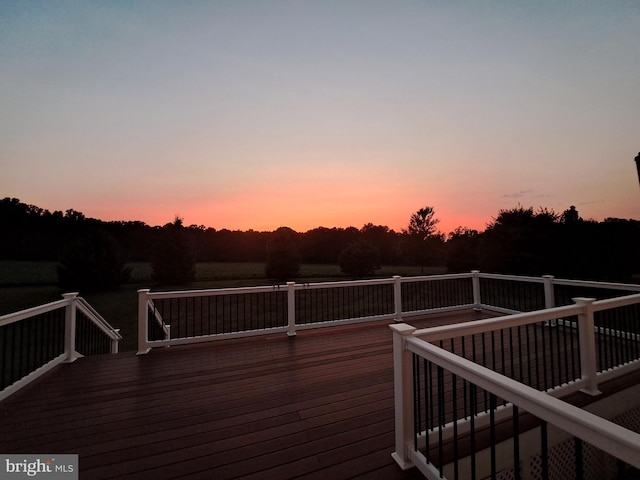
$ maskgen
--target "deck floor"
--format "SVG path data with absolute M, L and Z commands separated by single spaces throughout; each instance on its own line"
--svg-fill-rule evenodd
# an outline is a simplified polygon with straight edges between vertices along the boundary
M 392 333 L 384 322 L 299 332 L 294 339 L 281 334 L 154 350 L 139 357 L 133 352 L 85 358 L 57 367 L 54 371 L 0 403 L 0 451 L 7 453 L 79 453 L 81 479 L 252 479 L 411 479 L 422 478 L 416 469 L 403 472 L 390 457 L 394 449 L 394 426 Z M 417 327 L 485 318 L 487 313 L 466 312 L 412 321 Z

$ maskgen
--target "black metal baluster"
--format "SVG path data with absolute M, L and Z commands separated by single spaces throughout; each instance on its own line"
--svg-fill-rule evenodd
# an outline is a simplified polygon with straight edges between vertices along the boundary
M 543 335 L 545 331 L 548 333 L 549 343 L 549 354 L 550 386 L 552 388 L 557 385 L 555 381 L 555 363 L 554 359 L 557 353 L 554 351 L 553 332 L 554 328 L 550 321 L 543 325 Z M 543 343 L 543 348 L 545 352 L 547 351 L 544 346 L 544 341 Z M 545 389 L 549 388 L 545 383 Z M 547 377 L 545 368 L 545 379 Z
M 429 399 L 434 399 L 433 382 L 433 365 L 430 361 L 428 364 L 428 369 L 426 372 L 426 380 L 428 383 L 428 388 L 424 398 L 429 397 Z M 428 412 L 425 409 L 425 417 L 428 413 L 428 425 L 433 426 L 435 423 L 435 415 L 434 411 L 436 402 L 432 401 L 428 403 L 430 408 Z
M 485 343 L 486 337 L 484 330 L 481 334 L 482 352 L 482 366 L 487 367 L 486 341 Z M 488 394 L 486 390 L 483 390 L 483 399 L 484 397 L 483 409 L 485 410 L 487 409 L 488 401 Z
M 534 351 L 535 369 L 536 381 L 535 386 L 539 391 L 541 388 L 540 372 L 539 359 L 538 335 L 538 324 L 533 322 L 532 326 L 534 333 Z
M 495 332 L 493 329 L 490 333 L 491 337 L 491 349 L 492 369 L 493 371 L 497 371 L 496 366 L 496 359 L 495 338 Z
M 432 426 L 428 413 L 432 408 L 432 387 L 430 381 L 430 377 L 429 373 L 431 369 L 431 363 L 424 359 L 423 360 L 424 393 L 424 415 L 425 427 L 424 429 L 426 442 L 425 454 L 427 463 L 430 463 L 430 450 L 429 431 L 431 430 Z
M 631 336 L 630 323 L 631 307 L 627 307 L 624 311 L 621 322 L 622 338 L 622 343 L 624 346 L 624 363 L 629 362 L 634 360 L 631 354 Z
M 501 360 L 501 372 L 503 375 L 506 374 L 506 365 L 505 348 L 504 333 L 504 329 L 500 329 L 500 338 Z M 509 372 L 509 376 L 513 376 L 511 372 Z
M 549 477 L 548 451 L 547 425 L 547 422 L 543 421 L 540 426 L 541 440 L 541 475 L 543 480 L 547 480 Z
M 467 397 L 467 382 L 463 380 L 463 415 L 465 419 L 469 416 L 469 411 Z M 462 357 L 466 359 L 466 337 L 462 336 Z
M 512 409 L 513 431 L 512 438 L 513 436 L 513 460 L 514 480 L 520 480 L 521 476 L 520 467 L 520 446 L 519 431 L 520 433 L 519 424 L 519 411 L 517 406 L 513 405 Z
M 490 394 L 490 404 L 489 408 L 490 420 L 490 454 L 491 472 L 491 476 L 492 480 L 496 480 L 496 472 L 497 468 L 496 459 L 496 435 L 495 422 L 496 398 L 495 394 Z
M 444 377 L 444 369 L 439 365 L 437 368 L 438 394 L 438 436 L 439 468 L 440 476 L 443 477 L 444 467 L 443 436 L 443 427 L 445 423 L 445 400 Z
M 7 330 L 8 326 L 0 326 L 0 345 L 3 347 L 0 351 L 0 389 L 4 389 L 7 384 L 6 376 L 7 378 L 6 370 L 9 363 L 7 356 Z
M 14 356 L 17 361 L 15 367 L 17 373 L 16 378 L 17 380 L 23 376 L 23 364 L 22 357 L 24 350 L 24 333 L 23 335 L 24 327 L 23 322 L 14 322 L 16 325 L 16 339 L 14 351 Z
M 516 374 L 515 359 L 513 344 L 513 326 L 509 330 L 509 349 L 510 371 L 510 377 L 515 380 L 522 381 L 521 378 L 516 378 Z
M 519 363 L 519 376 L 518 381 L 526 384 L 524 377 L 524 360 L 522 338 L 521 326 L 517 326 L 517 336 L 518 340 L 517 345 L 517 352 Z M 511 353 L 513 357 L 517 353 L 512 349 Z
M 533 378 L 533 374 L 531 354 L 531 343 L 530 334 L 531 324 L 526 324 L 528 325 L 524 325 L 525 333 L 526 350 L 527 364 L 527 375 L 528 375 L 526 384 L 532 387 L 534 386 Z
M 568 353 L 567 332 L 567 328 L 566 321 L 563 319 L 557 321 L 556 327 L 559 335 L 560 333 L 560 328 L 562 331 L 562 345 L 563 343 L 562 351 L 564 359 L 564 376 L 562 380 L 561 378 L 561 383 L 566 383 L 573 380 L 569 372 L 569 358 Z M 560 337 L 558 337 L 558 344 L 560 344 Z
M 476 457 L 475 426 L 475 420 L 477 409 L 477 390 L 476 384 L 470 383 L 469 389 L 470 393 L 470 404 L 471 408 L 470 417 L 470 446 L 471 468 L 471 479 L 474 480 L 476 479 Z
M 452 374 L 452 403 L 453 425 L 453 454 L 454 476 L 454 480 L 459 480 L 459 461 L 458 438 L 458 417 L 457 382 L 457 376 L 454 374 Z
M 414 450 L 418 450 L 418 437 L 422 421 L 421 408 L 421 399 L 420 376 L 420 358 L 414 352 L 412 355 L 413 377 L 414 420 Z
M 583 449 L 582 440 L 577 437 L 574 437 L 574 447 L 575 469 L 575 480 L 582 480 L 584 477 Z
M 597 368 L 603 370 L 607 369 L 606 360 L 606 353 L 607 355 L 605 343 L 606 338 L 602 335 L 601 336 L 600 330 L 596 323 L 595 336 L 596 342 L 598 346 L 598 358 L 600 363 Z

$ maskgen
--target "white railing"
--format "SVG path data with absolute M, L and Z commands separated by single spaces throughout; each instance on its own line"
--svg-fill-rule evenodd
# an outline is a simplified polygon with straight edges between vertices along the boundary
M 81 356 L 99 353 L 117 353 L 121 335 L 81 297 L 76 293 L 67 293 L 61 300 L 0 317 L 0 358 L 3 362 L 0 366 L 0 400 L 9 396 L 61 363 L 74 361 Z
M 613 292 L 640 292 L 640 285 L 560 280 L 548 275 L 542 278 L 487 274 L 475 271 L 462 274 L 388 278 L 356 281 L 305 283 L 290 282 L 284 285 L 164 292 L 152 292 L 148 289 L 138 290 L 138 353 L 145 353 L 155 347 L 281 332 L 293 336 L 298 330 L 378 320 L 399 322 L 421 315 L 473 308 L 491 310 L 503 313 L 511 313 L 549 308 L 566 303 L 567 292 L 556 292 L 557 288 L 578 289 L 578 293 L 571 296 L 585 296 L 591 290 L 609 289 Z
M 373 321 L 399 321 L 403 318 L 431 313 L 474 308 L 472 274 L 412 277 L 395 276 L 391 278 L 355 281 L 306 283 L 302 284 L 290 282 L 285 285 L 164 292 L 152 292 L 147 289 L 138 290 L 138 353 L 146 353 L 153 347 L 191 343 L 281 332 L 293 336 L 300 330 Z
M 598 395 L 598 384 L 640 368 L 639 330 L 640 326 L 640 293 L 623 297 L 597 301 L 585 298 L 576 298 L 573 305 L 479 321 L 418 330 L 406 324 L 391 325 L 394 335 L 394 364 L 396 420 L 396 449 L 392 456 L 403 469 L 417 466 L 428 479 L 443 478 L 452 474 L 453 465 L 437 465 L 428 458 L 431 448 L 442 448 L 442 438 L 458 442 L 458 436 L 476 427 L 498 419 L 510 418 L 513 406 L 519 407 L 540 419 L 606 452 L 630 465 L 640 469 L 640 435 L 570 405 L 557 398 L 579 390 L 592 395 Z M 576 377 L 542 391 L 509 376 L 505 373 L 516 373 L 503 365 L 482 365 L 454 351 L 453 344 L 464 343 L 465 338 L 490 335 L 493 340 L 494 332 L 500 332 L 502 338 L 531 325 L 554 332 L 547 338 L 554 338 L 559 329 L 568 330 L 570 336 L 576 337 L 579 351 L 579 371 Z M 502 408 L 472 412 L 451 406 L 444 423 L 446 403 L 442 377 L 432 396 L 426 381 L 419 387 L 414 371 L 418 357 L 429 362 L 442 372 L 447 372 L 449 385 L 462 381 L 478 387 L 502 400 Z M 427 414 L 416 409 L 416 388 L 425 388 L 424 396 L 431 402 L 442 403 L 428 407 L 439 412 L 433 424 L 420 428 L 416 419 Z M 628 355 L 615 366 L 603 366 L 603 353 L 597 342 L 604 342 L 606 348 L 628 350 Z M 598 314 L 617 311 L 623 320 L 608 327 Z M 560 340 L 555 346 L 559 347 L 564 343 Z M 450 389 L 446 395 L 455 395 Z M 450 346 L 450 351 L 441 347 Z

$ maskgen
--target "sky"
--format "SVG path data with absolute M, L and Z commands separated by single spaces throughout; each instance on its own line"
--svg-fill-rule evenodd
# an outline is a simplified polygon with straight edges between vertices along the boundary
M 608 217 L 640 219 L 640 187 L 633 160 L 640 150 L 640 3 L 636 0 L 527 1 L 513 0 L 312 0 L 124 1 L 0 0 L 0 197 L 13 197 L 51 211 L 73 209 L 102 220 L 137 220 L 160 226 L 180 216 L 186 225 L 202 225 L 218 229 L 270 231 L 285 225 L 301 233 L 320 226 L 360 228 L 369 222 L 402 231 L 413 213 L 426 205 L 433 208 L 443 234 L 460 226 L 483 231 L 503 208 L 542 207 L 561 213 L 574 204 L 582 218 L 600 221 Z

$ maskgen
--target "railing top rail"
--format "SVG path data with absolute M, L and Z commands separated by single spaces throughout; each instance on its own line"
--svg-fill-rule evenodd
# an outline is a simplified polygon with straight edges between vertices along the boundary
M 469 335 L 525 325 L 530 323 L 554 320 L 560 317 L 576 315 L 582 312 L 584 307 L 580 305 L 569 305 L 567 306 L 557 307 L 550 309 L 540 310 L 475 321 L 439 326 L 416 330 L 413 334 L 415 337 L 419 337 L 429 342 L 437 341 Z
M 278 291 L 286 291 L 288 285 L 263 285 L 265 286 L 245 287 L 235 287 L 204 289 L 188 290 L 174 291 L 164 291 L 152 292 L 147 289 L 147 296 L 152 299 L 155 298 L 160 299 L 164 298 L 185 297 L 212 296 L 230 294 L 237 294 L 256 293 Z
M 97 326 L 107 335 L 113 340 L 121 340 L 122 336 L 83 298 L 79 297 L 77 299 L 78 302 L 77 305 L 80 310 Z
M 554 320 L 561 317 L 576 315 L 583 312 L 584 305 L 573 304 L 559 307 L 520 313 L 494 318 L 462 323 L 433 327 L 416 330 L 413 335 L 431 342 L 508 328 L 539 322 Z M 632 305 L 640 302 L 640 293 L 626 296 L 594 301 L 592 305 L 593 311 L 598 311 Z
M 4 326 L 33 316 L 39 315 L 65 307 L 70 300 L 64 299 L 20 311 L 0 316 L 0 326 Z
M 632 305 L 640 302 L 640 294 L 633 294 L 630 295 L 608 299 L 598 300 L 593 303 L 593 311 L 599 311 Z
M 635 291 L 640 292 L 640 285 L 636 284 L 620 283 L 606 282 L 592 281 L 580 280 L 562 279 L 558 279 L 554 278 L 553 283 L 557 285 L 577 286 L 598 288 L 609 289 L 613 289 Z
M 392 284 L 395 280 L 392 278 L 380 278 L 378 279 L 356 280 L 351 280 L 327 282 L 301 283 L 295 283 L 295 289 L 298 290 L 310 289 L 325 288 L 336 288 L 354 286 L 374 285 L 385 284 Z
M 428 275 L 416 276 L 404 277 L 400 277 L 400 282 L 403 283 L 407 282 L 424 281 L 434 281 L 452 279 L 463 279 L 467 278 L 471 279 L 475 275 L 472 273 L 459 273 L 457 274 L 448 274 Z
M 496 395 L 502 399 L 520 407 L 535 416 L 589 443 L 635 467 L 640 469 L 640 434 L 634 432 L 588 412 L 479 365 L 418 338 L 410 337 L 406 340 L 409 350 L 435 363 L 450 372 Z
M 193 297 L 200 296 L 252 293 L 279 291 L 285 291 L 291 283 L 296 290 L 343 287 L 365 285 L 393 284 L 397 277 L 401 283 L 421 281 L 434 281 L 450 279 L 457 279 L 472 278 L 474 273 L 459 273 L 457 274 L 427 275 L 406 277 L 398 276 L 382 278 L 359 280 L 351 280 L 324 282 L 311 282 L 303 283 L 291 282 L 287 284 L 264 285 L 260 286 L 244 287 L 232 287 L 205 289 L 166 291 L 155 291 L 153 292 L 148 289 L 140 289 L 139 291 L 146 291 L 149 298 Z
M 545 277 L 540 277 L 526 276 L 516 275 L 494 274 L 490 273 L 478 272 L 479 278 L 490 279 L 504 280 L 519 281 L 523 281 L 535 283 L 545 283 Z M 554 282 L 556 281 L 554 278 Z

